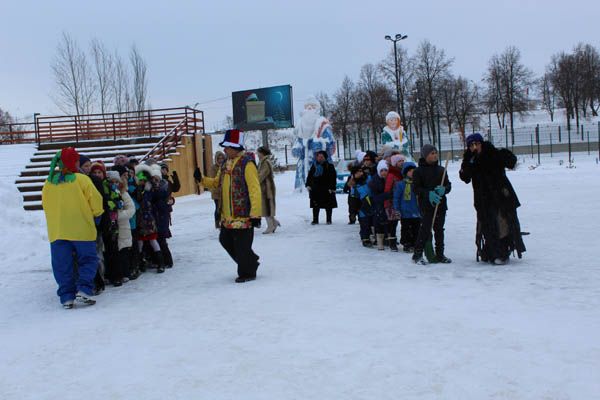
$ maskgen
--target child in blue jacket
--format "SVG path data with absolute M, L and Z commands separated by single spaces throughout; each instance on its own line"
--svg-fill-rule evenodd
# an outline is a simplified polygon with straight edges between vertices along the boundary
M 357 200 L 357 204 L 360 203 L 360 207 L 358 209 L 358 219 L 360 227 L 360 236 L 363 246 L 370 248 L 373 246 L 370 237 L 372 231 L 373 221 L 373 213 L 372 194 L 368 184 L 368 179 L 367 175 L 363 169 L 358 167 L 351 170 L 354 183 L 351 189 L 350 195 Z
M 403 247 L 403 251 L 408 253 L 413 252 L 417 237 L 421 221 L 421 217 L 416 194 L 412 185 L 412 180 L 413 172 L 416 167 L 415 163 L 411 162 L 406 162 L 403 167 L 402 172 L 404 179 L 396 184 L 394 189 L 393 204 L 394 209 L 398 211 L 401 215 L 401 235 L 400 242 Z

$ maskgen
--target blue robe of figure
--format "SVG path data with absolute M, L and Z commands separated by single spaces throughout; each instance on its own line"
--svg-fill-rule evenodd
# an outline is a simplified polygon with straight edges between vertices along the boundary
M 306 140 L 298 136 L 292 150 L 292 155 L 298 159 L 296 171 L 295 184 L 294 186 L 296 190 L 301 191 L 305 184 L 308 171 L 313 163 L 316 152 L 324 150 L 328 153 L 328 162 L 334 162 L 332 158 L 336 151 L 336 144 L 332 129 L 328 122 L 324 117 L 320 117 L 316 125 L 321 127 L 317 133 Z

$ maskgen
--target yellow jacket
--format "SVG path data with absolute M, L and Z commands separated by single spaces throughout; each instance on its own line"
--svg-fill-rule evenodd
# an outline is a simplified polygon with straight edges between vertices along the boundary
M 103 202 L 102 197 L 88 176 L 77 173 L 74 181 L 57 184 L 45 182 L 42 192 L 42 204 L 46 217 L 49 241 L 51 243 L 57 240 L 82 241 L 95 241 L 97 235 L 94 218 L 103 214 Z
M 250 217 L 232 217 L 231 177 L 230 173 L 243 156 L 245 152 L 241 152 L 234 160 L 227 159 L 225 166 L 227 173 L 223 176 L 221 189 L 221 222 L 226 228 L 235 229 L 245 229 L 251 227 L 250 220 L 252 218 L 260 218 L 262 213 L 261 189 L 258 177 L 258 172 L 255 163 L 249 162 L 246 165 L 244 175 L 250 198 Z M 202 181 L 202 185 L 209 189 L 217 189 L 220 181 L 221 170 L 219 170 L 214 178 L 203 177 Z

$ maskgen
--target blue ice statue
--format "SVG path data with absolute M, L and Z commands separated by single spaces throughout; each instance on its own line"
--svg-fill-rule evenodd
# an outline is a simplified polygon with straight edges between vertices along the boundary
M 315 157 L 315 153 L 322 150 L 326 150 L 330 163 L 336 151 L 336 143 L 332 128 L 328 120 L 320 114 L 320 104 L 314 97 L 310 97 L 304 104 L 304 110 L 300 113 L 301 119 L 296 125 L 296 137 L 294 145 L 292 149 L 292 155 L 298 159 L 297 164 L 295 182 L 295 190 L 301 192 L 305 185 L 306 177 Z

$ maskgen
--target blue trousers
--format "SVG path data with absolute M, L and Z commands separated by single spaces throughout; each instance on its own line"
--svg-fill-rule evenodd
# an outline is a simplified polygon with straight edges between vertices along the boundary
M 99 260 L 97 254 L 95 241 L 75 241 L 57 240 L 51 243 L 51 254 L 53 273 L 58 286 L 57 293 L 62 304 L 66 301 L 75 299 L 77 291 L 81 291 L 88 295 L 93 295 L 94 285 L 94 280 L 98 267 Z M 77 257 L 78 272 L 77 277 L 75 275 L 73 259 L 75 253 Z
M 371 216 L 363 216 L 365 217 L 360 217 L 358 218 L 360 226 L 360 234 L 361 240 L 369 240 L 371 233 L 372 235 L 373 217 Z

